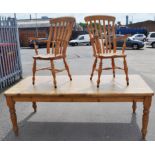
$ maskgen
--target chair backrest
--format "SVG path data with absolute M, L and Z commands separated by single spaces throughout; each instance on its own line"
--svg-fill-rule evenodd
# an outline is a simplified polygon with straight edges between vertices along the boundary
M 70 38 L 72 33 L 73 27 L 75 23 L 75 18 L 73 17 L 61 17 L 59 18 L 54 18 L 50 20 L 50 25 L 51 23 L 50 30 L 48 40 L 47 48 L 47 52 L 48 54 L 51 53 L 55 55 L 55 56 L 59 55 L 66 56 L 66 51 L 68 44 Z
M 116 43 L 115 26 L 115 17 L 111 16 L 106 16 L 101 15 L 97 16 L 89 16 L 85 17 L 85 22 L 86 20 L 87 27 L 89 34 L 91 43 L 93 48 L 94 54 L 94 56 L 96 56 L 107 53 L 115 53 L 116 51 Z

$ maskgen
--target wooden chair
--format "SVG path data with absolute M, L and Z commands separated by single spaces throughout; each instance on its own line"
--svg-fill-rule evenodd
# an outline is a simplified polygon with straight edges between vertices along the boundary
M 103 70 L 107 70 L 112 69 L 113 73 L 113 77 L 115 78 L 115 69 L 119 69 L 124 70 L 126 75 L 126 79 L 127 85 L 129 85 L 128 70 L 126 59 L 125 49 L 126 47 L 126 40 L 127 36 L 116 38 L 115 31 L 115 17 L 111 16 L 105 16 L 102 15 L 98 16 L 88 16 L 84 18 L 86 22 L 88 31 L 89 33 L 91 44 L 93 48 L 93 54 L 95 58 L 95 60 L 93 66 L 91 75 L 90 80 L 92 80 L 95 69 L 98 73 L 97 87 L 99 87 L 100 82 L 100 78 L 102 71 Z M 122 48 L 122 52 L 120 54 L 116 49 L 117 39 L 125 40 Z M 104 68 L 102 68 L 102 65 L 103 59 L 111 59 L 111 61 L 112 67 Z M 122 58 L 124 63 L 124 67 L 123 68 L 115 66 L 115 59 L 118 58 Z M 98 69 L 96 69 L 98 59 L 100 61 Z
M 66 52 L 69 40 L 72 32 L 73 26 L 75 23 L 75 18 L 71 17 L 61 17 L 59 18 L 55 18 L 50 20 L 50 25 L 51 23 L 50 30 L 48 40 L 45 40 L 43 41 L 47 43 L 47 47 L 46 54 L 39 54 L 37 47 L 36 40 L 37 42 L 38 38 L 33 38 L 34 42 L 34 46 L 36 55 L 34 56 L 33 57 L 34 62 L 33 63 L 33 69 L 32 67 L 33 75 L 32 80 L 33 86 L 35 83 L 35 75 L 36 71 L 43 70 L 50 70 L 53 76 L 53 79 L 54 87 L 57 88 L 56 77 L 56 72 L 67 70 L 70 80 L 72 80 L 71 74 L 70 73 L 69 68 L 66 61 Z M 47 68 L 37 68 L 36 65 L 37 60 L 50 61 L 51 66 Z M 55 69 L 54 62 L 54 60 L 59 60 L 57 59 L 62 59 L 64 63 L 65 69 Z

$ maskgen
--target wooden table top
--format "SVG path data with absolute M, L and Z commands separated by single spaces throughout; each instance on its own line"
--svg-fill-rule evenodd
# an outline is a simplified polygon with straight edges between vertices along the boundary
M 96 96 L 100 95 L 105 96 L 120 96 L 118 95 L 125 96 L 153 96 L 154 94 L 152 90 L 146 83 L 139 75 L 131 75 L 129 76 L 130 82 L 129 86 L 126 85 L 125 76 L 123 75 L 116 75 L 116 79 L 113 79 L 112 75 L 104 75 L 101 77 L 101 81 L 100 86 L 98 89 L 96 85 L 97 76 L 94 76 L 92 81 L 89 80 L 90 77 L 87 75 L 83 75 L 73 76 L 73 81 L 69 80 L 68 76 L 63 76 L 59 75 L 58 77 L 57 75 L 57 88 L 56 90 L 53 86 L 53 81 L 52 76 L 36 76 L 36 83 L 33 87 L 32 82 L 32 77 L 30 76 L 22 80 L 18 83 L 12 87 L 7 90 L 4 94 L 7 96 L 22 96 L 20 95 L 29 96 L 35 96 L 39 95 L 44 96 L 48 95 L 47 96 L 51 95 L 55 96 L 64 95 L 70 96 L 74 95 L 87 95 L 91 96 L 95 95 Z

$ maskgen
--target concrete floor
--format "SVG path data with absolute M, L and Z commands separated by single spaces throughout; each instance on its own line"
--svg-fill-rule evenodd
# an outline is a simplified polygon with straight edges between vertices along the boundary
M 9 140 L 13 141 L 20 140 L 104 140 L 133 140 L 137 141 L 141 140 L 141 136 L 142 112 L 143 108 L 142 103 L 138 103 L 136 115 L 132 115 L 132 103 L 63 103 L 38 103 L 38 111 L 35 115 L 32 108 L 31 103 L 17 103 L 16 108 L 17 116 L 19 124 L 19 136 L 15 137 L 13 133 L 8 110 L 3 93 L 0 96 L 0 140 Z M 146 47 L 141 50 L 126 50 L 129 70 L 129 74 L 140 74 L 152 89 L 155 91 L 155 49 Z M 93 61 L 92 54 L 92 48 L 89 46 L 81 46 L 77 47 L 68 47 L 68 62 L 72 75 L 82 74 L 85 75 L 91 74 L 90 73 Z M 32 75 L 31 71 L 32 65 L 32 57 L 34 54 L 34 49 L 21 49 L 23 72 L 24 77 Z M 154 121 L 155 115 L 155 101 L 153 97 L 150 115 L 150 118 L 148 128 L 147 140 L 155 140 L 155 125 Z M 50 75 L 49 71 L 41 71 L 36 75 Z M 62 61 L 56 62 L 56 66 L 61 67 L 62 65 Z M 103 74 L 111 74 L 111 71 L 104 71 Z M 107 62 L 102 65 L 106 66 L 111 63 Z M 125 74 L 121 71 L 117 71 L 118 74 Z M 118 59 L 118 65 L 123 63 Z M 46 49 L 40 49 L 42 52 Z M 39 65 L 48 65 L 44 63 Z M 65 72 L 59 74 L 66 74 Z

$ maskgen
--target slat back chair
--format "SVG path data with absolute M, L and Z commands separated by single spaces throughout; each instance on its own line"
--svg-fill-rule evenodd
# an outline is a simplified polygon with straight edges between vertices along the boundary
M 33 76 L 32 80 L 33 86 L 35 83 L 35 75 L 36 71 L 43 70 L 51 70 L 53 77 L 53 79 L 54 87 L 57 88 L 56 79 L 56 72 L 61 72 L 59 71 L 67 70 L 70 80 L 72 80 L 68 65 L 65 58 L 66 58 L 66 53 L 68 44 L 72 31 L 73 27 L 75 23 L 75 18 L 73 17 L 62 17 L 58 18 L 55 18 L 50 20 L 50 28 L 48 40 L 45 40 L 46 44 L 47 42 L 47 47 L 46 54 L 39 54 L 37 47 L 36 40 L 37 42 L 37 38 L 32 38 L 35 40 L 34 43 L 35 51 L 36 55 L 32 58 L 34 59 L 33 67 L 32 72 L 33 70 Z M 46 68 L 41 68 L 37 69 L 36 66 L 36 61 L 38 60 L 46 60 L 50 61 L 51 65 L 50 67 Z M 54 63 L 55 62 L 53 61 L 58 59 L 62 59 L 64 63 L 65 69 L 55 69 Z
M 100 82 L 100 78 L 102 71 L 103 70 L 107 70 L 112 69 L 113 71 L 113 76 L 115 79 L 115 69 L 121 69 L 125 71 L 126 77 L 127 85 L 129 85 L 128 70 L 126 59 L 125 49 L 126 47 L 126 40 L 127 36 L 126 35 L 122 37 L 116 38 L 115 29 L 115 17 L 111 16 L 106 16 L 101 15 L 97 16 L 88 16 L 84 18 L 86 22 L 88 31 L 89 33 L 91 44 L 93 48 L 93 54 L 95 58 L 91 75 L 90 79 L 91 81 L 95 70 L 99 72 L 98 73 L 97 87 L 99 87 Z M 112 67 L 104 68 L 102 68 L 102 59 L 111 59 L 112 65 Z M 124 68 L 118 67 L 115 66 L 115 58 L 123 58 L 124 62 Z M 122 48 L 122 52 L 120 53 L 117 52 L 117 40 L 121 40 L 119 39 L 124 40 L 124 43 Z M 98 69 L 96 69 L 97 61 L 99 58 L 100 60 Z

